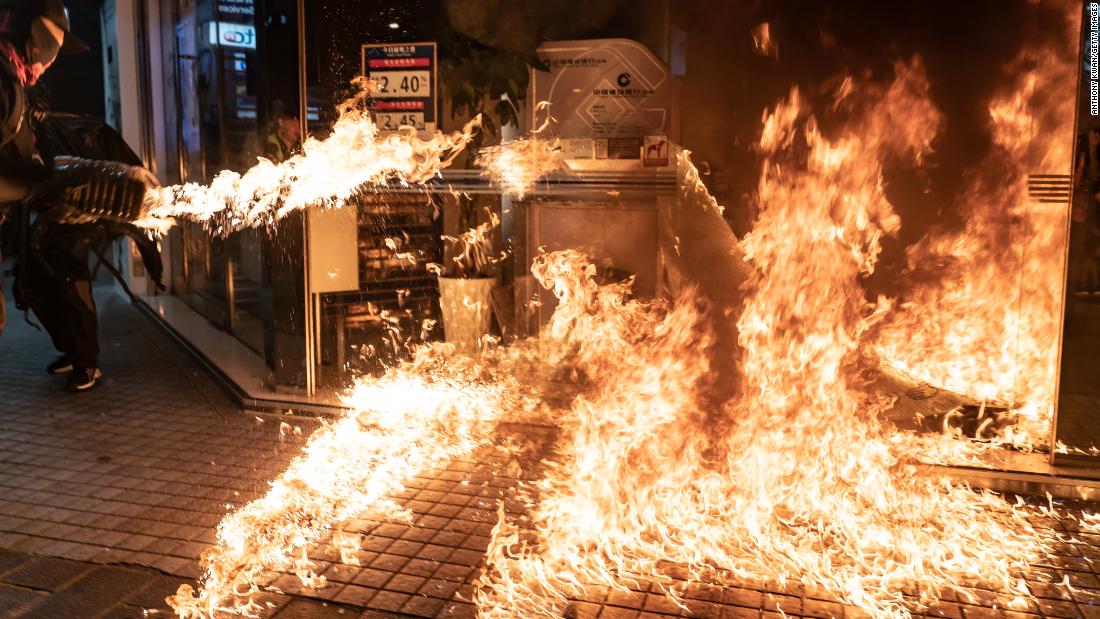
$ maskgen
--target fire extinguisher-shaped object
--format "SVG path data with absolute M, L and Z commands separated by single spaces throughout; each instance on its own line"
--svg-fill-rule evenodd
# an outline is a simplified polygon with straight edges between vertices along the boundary
M 94 160 L 76 157 L 55 157 L 54 162 L 53 186 L 61 193 L 46 216 L 61 223 L 79 224 L 103 220 L 121 222 L 133 222 L 145 217 L 151 205 L 149 190 L 160 186 L 155 177 L 145 168 L 111 161 Z

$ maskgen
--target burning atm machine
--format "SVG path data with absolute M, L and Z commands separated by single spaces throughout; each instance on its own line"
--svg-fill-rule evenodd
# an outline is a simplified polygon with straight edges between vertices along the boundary
M 514 245 L 518 259 L 515 283 L 516 299 L 516 331 L 519 336 L 535 335 L 553 312 L 556 299 L 529 276 L 528 269 L 539 252 L 573 249 L 585 252 L 599 268 L 599 277 L 611 281 L 634 277 L 634 295 L 644 298 L 663 294 L 663 253 L 660 247 L 660 213 L 676 196 L 675 161 L 670 149 L 677 141 L 679 88 L 667 65 L 642 44 L 624 39 L 546 42 L 537 52 L 547 70 L 532 70 L 527 101 L 550 104 L 530 106 L 529 127 L 547 126 L 545 131 L 560 141 L 567 169 L 544 179 L 524 201 L 515 204 Z

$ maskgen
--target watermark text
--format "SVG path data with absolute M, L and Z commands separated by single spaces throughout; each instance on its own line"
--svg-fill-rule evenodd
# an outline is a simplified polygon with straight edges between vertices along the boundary
M 1088 32 L 1088 51 L 1090 112 L 1092 116 L 1100 116 L 1100 3 L 1090 2 L 1088 6 L 1088 17 L 1089 21 Z

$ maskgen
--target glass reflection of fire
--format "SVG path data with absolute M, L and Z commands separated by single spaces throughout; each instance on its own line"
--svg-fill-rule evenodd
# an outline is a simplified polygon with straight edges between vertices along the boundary
M 706 401 L 714 336 L 689 287 L 669 301 L 643 302 L 630 298 L 629 283 L 599 285 L 592 265 L 577 251 L 555 252 L 538 258 L 531 271 L 560 301 L 541 337 L 465 357 L 439 345 L 424 348 L 381 378 L 363 379 L 348 397 L 349 413 L 319 431 L 266 495 L 227 516 L 218 529 L 218 545 L 204 556 L 201 590 L 184 587 L 168 600 L 182 618 L 261 611 L 253 598 L 265 573 L 294 571 L 308 584 L 322 584 L 305 553 L 343 522 L 369 509 L 393 510 L 389 499 L 410 477 L 433 470 L 487 442 L 500 421 L 550 420 L 560 428 L 556 458 L 544 471 L 522 518 L 501 511 L 473 596 L 482 617 L 558 617 L 592 585 L 624 590 L 629 583 L 653 582 L 676 603 L 693 583 L 766 582 L 821 590 L 876 617 L 902 617 L 976 584 L 1002 592 L 1009 608 L 1027 607 L 1037 560 L 1061 540 L 1029 519 L 1056 512 L 972 489 L 934 472 L 922 463 L 981 464 L 994 449 L 1041 450 L 1050 440 L 1066 207 L 1029 200 L 1028 173 L 1068 174 L 1074 101 L 1052 102 L 1045 93 L 1074 80 L 1072 33 L 1044 47 L 1027 48 L 1008 66 L 1015 79 L 987 106 L 994 147 L 960 198 L 967 214 L 964 230 L 930 235 L 908 251 L 909 272 L 923 277 L 903 298 L 866 300 L 860 281 L 875 270 L 882 238 L 904 226 L 884 194 L 883 161 L 921 165 L 942 126 L 920 59 L 900 60 L 886 85 L 845 79 L 835 95 L 835 110 L 847 118 L 847 131 L 827 138 L 797 89 L 765 114 L 758 147 L 763 160 L 756 201 L 759 217 L 736 253 L 751 265 L 737 319 L 738 347 L 736 396 L 717 408 Z M 231 220 L 250 225 L 289 207 L 336 202 L 319 175 L 352 148 L 373 162 L 361 182 L 421 182 L 445 167 L 471 131 L 422 142 L 410 134 L 380 139 L 366 115 L 349 110 L 327 142 L 309 141 L 293 169 L 267 163 L 209 187 L 169 188 L 158 217 L 206 217 L 231 205 Z M 517 194 L 560 164 L 553 143 L 536 136 L 484 158 L 492 176 Z M 685 201 L 715 207 L 686 152 L 678 159 Z M 898 411 L 898 391 L 945 408 Z M 258 188 L 274 178 L 280 192 L 256 199 Z M 345 561 L 353 561 L 359 540 L 341 541 Z M 584 378 L 561 392 L 564 371 Z M 1095 518 L 1085 514 L 1079 526 L 1096 528 Z M 1076 32 L 1077 13 L 1067 18 L 1067 32 Z M 1027 248 L 1001 242 L 1025 237 Z

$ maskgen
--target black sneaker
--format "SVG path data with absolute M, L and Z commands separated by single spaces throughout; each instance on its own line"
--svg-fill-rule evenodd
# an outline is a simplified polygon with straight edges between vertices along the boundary
M 67 387 L 70 391 L 77 392 L 87 390 L 95 386 L 98 379 L 102 377 L 101 371 L 97 368 L 74 368 L 72 374 L 70 375 Z
M 54 375 L 64 374 L 73 371 L 73 364 L 66 355 L 62 355 L 46 367 L 49 374 Z

